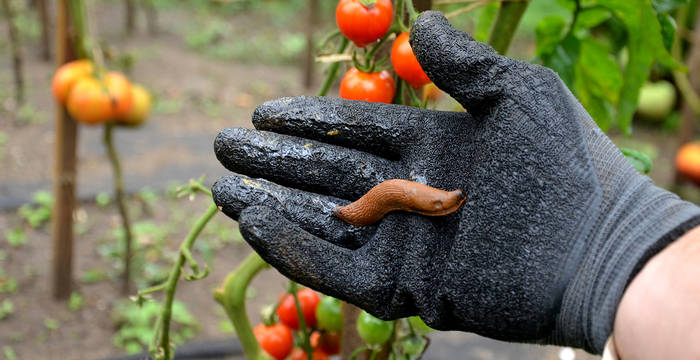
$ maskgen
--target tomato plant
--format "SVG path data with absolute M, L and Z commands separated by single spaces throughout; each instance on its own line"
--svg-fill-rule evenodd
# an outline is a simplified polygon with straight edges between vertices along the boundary
M 67 63 L 58 68 L 52 80 L 52 91 L 55 98 L 59 104 L 65 104 L 71 89 L 79 79 L 90 76 L 93 71 L 93 65 L 91 61 L 87 60 L 75 60 Z
M 316 318 L 318 323 L 318 327 L 325 330 L 339 332 L 342 330 L 343 323 L 343 319 L 341 311 L 341 303 L 338 299 L 328 296 L 324 296 L 321 300 L 316 310 Z
M 287 357 L 292 350 L 294 342 L 292 331 L 285 325 L 280 323 L 268 326 L 261 323 L 253 329 L 256 338 L 262 349 L 276 359 L 281 360 Z
M 385 321 L 375 317 L 363 310 L 358 317 L 356 326 L 359 336 L 369 345 L 380 345 L 389 340 L 393 332 L 394 324 L 392 321 Z
M 387 71 L 383 71 L 372 73 L 361 72 L 356 68 L 352 68 L 344 75 L 340 85 L 340 97 L 345 99 L 356 100 L 361 100 L 373 102 L 391 103 L 395 94 L 395 83 L 391 76 Z
M 299 300 L 304 320 L 307 326 L 312 327 L 316 326 L 316 309 L 320 301 L 318 294 L 311 289 L 305 288 L 297 292 L 297 296 Z M 285 294 L 276 311 L 279 317 L 280 321 L 295 330 L 299 330 L 300 328 L 294 297 L 290 294 Z
M 417 89 L 431 82 L 429 78 L 423 70 L 413 52 L 409 42 L 409 34 L 406 32 L 402 32 L 395 40 L 392 46 L 391 53 L 391 63 L 397 75 L 404 80 L 415 89 Z
M 390 0 L 341 0 L 338 4 L 336 10 L 336 22 L 342 34 L 355 43 L 356 47 L 363 47 L 380 39 L 387 31 L 392 24 L 393 14 L 393 7 Z

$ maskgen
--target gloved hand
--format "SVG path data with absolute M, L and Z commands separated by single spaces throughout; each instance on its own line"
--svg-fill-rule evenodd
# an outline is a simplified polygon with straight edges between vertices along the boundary
M 700 209 L 653 185 L 649 178 L 638 173 L 598 127 L 553 71 L 498 55 L 491 48 L 452 28 L 439 12 L 425 12 L 417 19 L 411 34 L 411 46 L 423 68 L 436 85 L 457 99 L 469 112 L 427 111 L 411 107 L 327 98 L 284 98 L 261 104 L 252 116 L 256 130 L 233 128 L 222 131 L 215 140 L 216 155 L 223 165 L 237 174 L 219 179 L 213 187 L 215 201 L 228 216 L 239 220 L 243 236 L 260 255 L 283 274 L 307 286 L 353 303 L 384 319 L 418 315 L 435 329 L 468 331 L 503 340 L 551 343 L 580 347 L 599 354 L 612 330 L 615 311 L 627 284 L 650 257 L 686 231 L 700 223 Z M 409 179 L 446 190 L 463 189 L 468 199 L 458 212 L 442 217 L 427 217 L 410 213 L 392 212 L 376 225 L 362 227 L 350 226 L 332 215 L 332 208 L 356 200 L 376 184 L 391 178 Z

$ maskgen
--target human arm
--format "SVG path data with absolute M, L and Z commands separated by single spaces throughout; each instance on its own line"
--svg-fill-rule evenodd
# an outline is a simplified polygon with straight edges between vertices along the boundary
M 615 318 L 614 331 L 615 346 L 620 360 L 669 359 L 700 359 L 700 227 L 696 227 L 650 259 L 628 286 L 621 301 Z

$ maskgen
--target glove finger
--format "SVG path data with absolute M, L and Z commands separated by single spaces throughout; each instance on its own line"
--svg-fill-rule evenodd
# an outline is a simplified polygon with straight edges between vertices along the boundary
M 411 46 L 422 68 L 433 82 L 441 89 L 449 94 L 462 104 L 469 112 L 479 107 L 484 101 L 497 98 L 503 93 L 504 87 L 509 83 L 497 81 L 502 74 L 509 69 L 507 65 L 514 62 L 510 59 L 499 55 L 488 45 L 476 41 L 469 35 L 452 27 L 442 13 L 437 11 L 426 11 L 421 14 L 414 23 L 411 33 L 410 40 Z
M 297 136 L 352 148 L 390 158 L 397 158 L 399 150 L 407 135 L 404 129 L 414 121 L 421 121 L 420 110 L 415 108 L 390 104 L 384 104 L 325 97 L 301 97 L 282 98 L 266 102 L 257 107 L 252 118 L 253 123 L 257 129 Z
M 370 154 L 338 146 L 286 135 L 240 128 L 231 128 L 221 131 L 215 141 L 215 153 L 220 162 L 231 171 L 254 177 L 261 177 L 282 185 L 348 199 L 356 199 L 377 184 L 385 180 L 399 177 L 398 163 Z
M 347 224 L 332 214 L 332 209 L 338 206 L 347 205 L 347 201 L 331 197 L 289 188 L 261 179 L 252 179 L 243 175 L 236 174 L 219 178 L 212 187 L 214 201 L 226 215 L 235 220 L 239 219 L 240 214 L 246 207 L 263 205 L 270 208 L 277 209 L 288 219 L 310 233 L 340 246 L 355 249 L 363 245 L 372 235 L 376 230 L 376 226 L 366 226 L 360 227 Z
M 364 276 L 358 276 L 360 271 L 356 262 L 353 250 L 347 249 L 333 244 L 309 233 L 284 217 L 280 212 L 265 206 L 253 206 L 243 210 L 240 217 L 240 229 L 245 239 L 262 258 L 284 275 L 304 285 L 308 286 L 325 294 L 346 300 L 356 300 L 358 287 L 364 280 Z

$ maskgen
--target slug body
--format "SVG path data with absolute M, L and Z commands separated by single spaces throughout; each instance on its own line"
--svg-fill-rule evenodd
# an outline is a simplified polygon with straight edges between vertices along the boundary
M 376 185 L 358 200 L 348 205 L 334 208 L 333 214 L 349 224 L 360 226 L 370 225 L 377 222 L 385 216 L 388 212 L 397 210 L 417 213 L 428 216 L 443 216 L 454 212 L 459 209 L 466 199 L 466 196 L 462 190 L 446 191 L 423 184 L 406 180 L 396 179 L 391 179 Z

